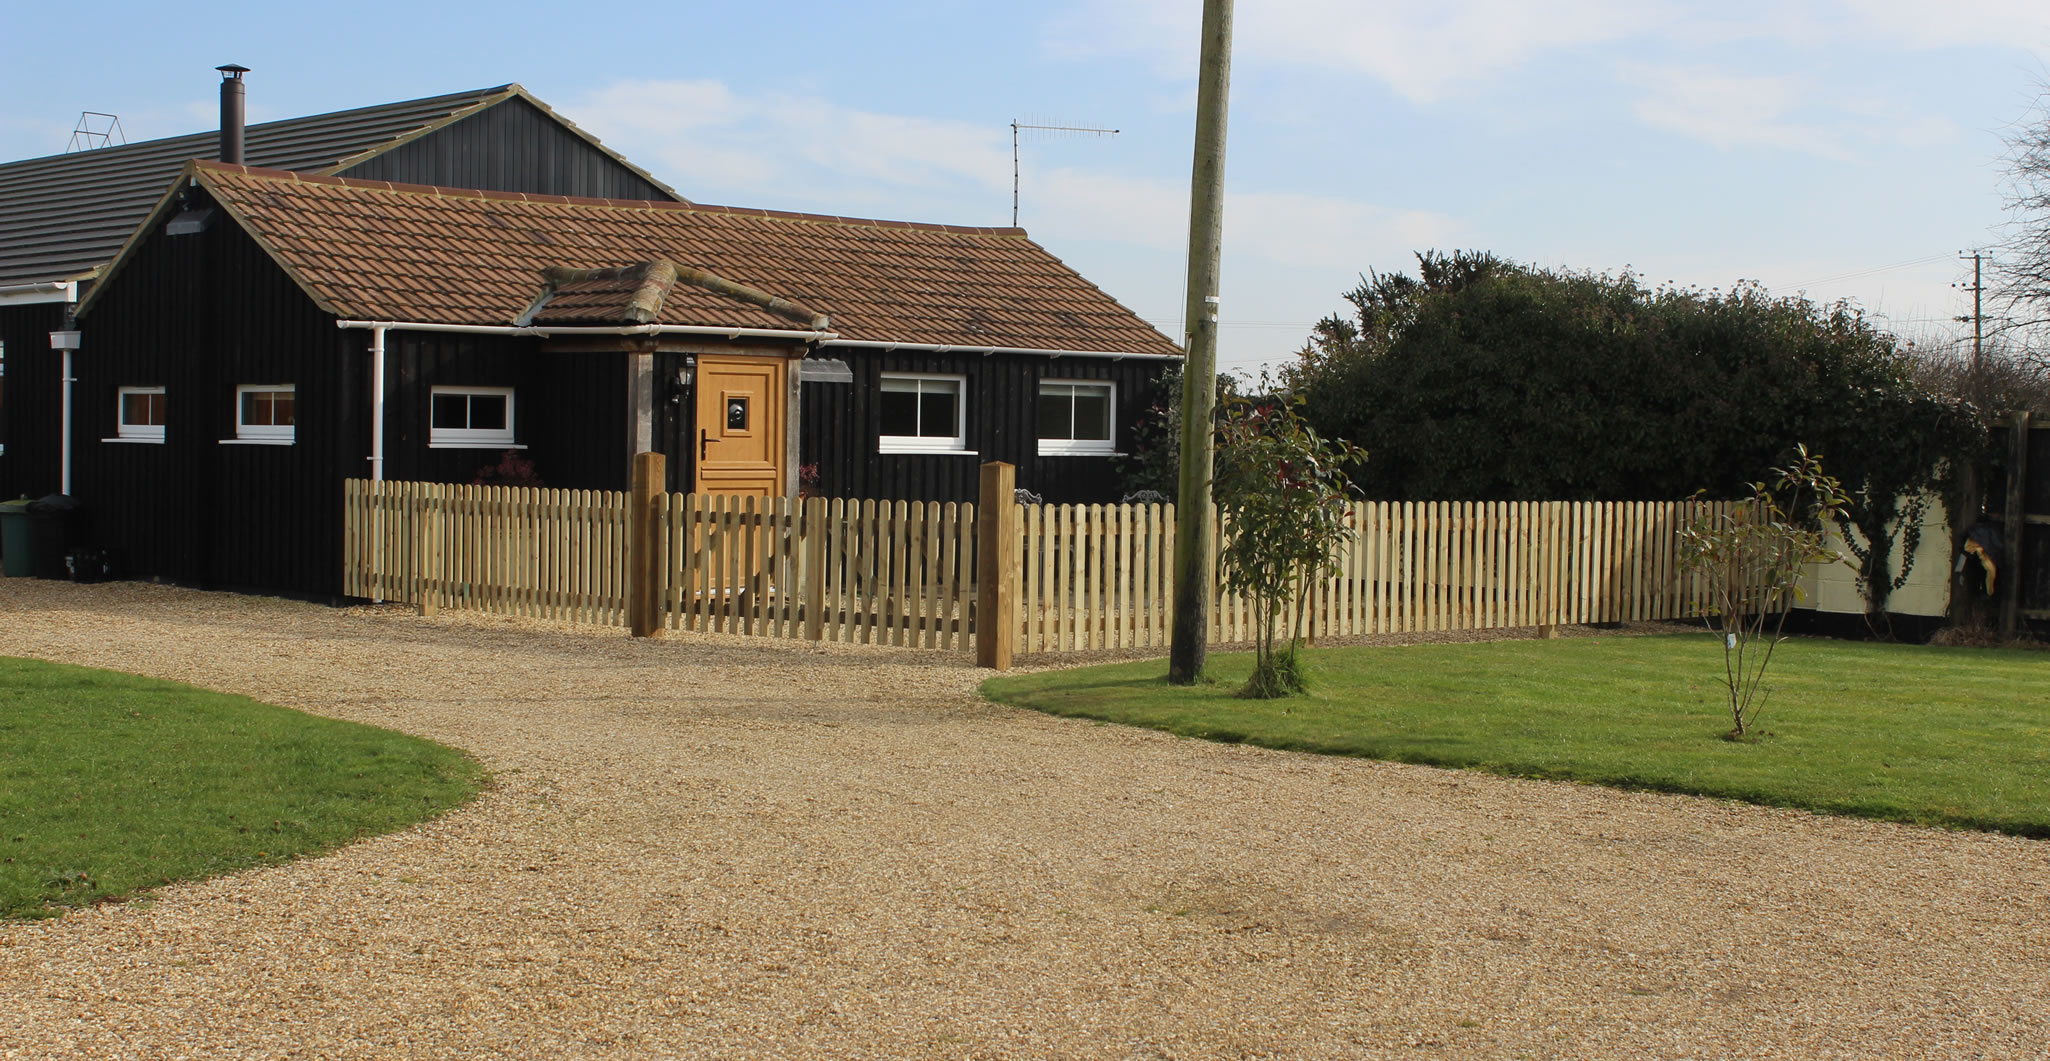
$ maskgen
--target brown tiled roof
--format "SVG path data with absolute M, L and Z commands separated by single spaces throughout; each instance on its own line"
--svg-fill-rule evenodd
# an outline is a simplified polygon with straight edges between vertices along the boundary
M 674 265 L 660 259 L 622 268 L 573 270 L 556 267 L 544 270 L 541 294 L 520 320 L 543 324 L 636 324 L 656 321 L 677 276 Z
M 545 269 L 620 270 L 666 258 L 684 272 L 694 267 L 831 317 L 831 329 L 847 340 L 1136 353 L 1179 353 L 1174 344 L 1016 229 L 951 227 L 686 204 L 632 202 L 410 186 L 196 162 L 189 167 L 194 178 L 288 270 L 323 309 L 345 318 L 461 324 L 509 324 L 535 303 Z M 658 324 L 787 329 L 799 326 L 786 315 L 692 283 L 674 283 L 660 301 Z M 588 313 L 601 301 L 625 307 L 624 272 L 577 293 L 575 311 Z
M 699 297 L 705 292 L 752 308 L 763 308 L 784 319 L 784 326 L 823 330 L 830 323 L 825 316 L 764 291 L 736 283 L 701 268 L 680 268 L 665 258 L 628 266 L 604 269 L 573 269 L 556 266 L 542 270 L 543 287 L 538 298 L 516 323 L 553 324 L 640 324 L 661 321 L 661 311 L 678 287 L 684 284 L 684 301 Z M 710 304 L 723 305 L 717 298 Z

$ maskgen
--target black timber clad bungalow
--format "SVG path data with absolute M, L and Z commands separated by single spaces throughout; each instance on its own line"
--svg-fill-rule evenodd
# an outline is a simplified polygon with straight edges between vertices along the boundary
M 802 467 L 817 466 L 817 491 L 832 496 L 971 499 L 979 462 L 1017 463 L 1020 485 L 1059 501 L 1109 501 L 1121 494 L 1113 467 L 1162 368 L 1181 356 L 1173 344 L 1014 229 L 955 228 L 658 202 L 455 189 L 189 162 L 79 306 L 74 492 L 89 506 L 88 534 L 128 573 L 203 585 L 335 598 L 340 590 L 341 479 L 356 476 L 467 482 L 509 449 L 528 459 L 550 487 L 622 489 L 632 453 L 652 449 L 670 456 L 671 489 L 766 495 L 796 493 Z
M 830 496 L 972 500 L 978 463 L 1000 459 L 1019 465 L 1019 484 L 1058 501 L 1115 501 L 1121 492 L 1113 464 L 1163 367 L 1181 356 L 1173 344 L 1014 229 L 954 228 L 693 205 L 433 188 L 192 162 L 79 308 L 77 493 L 95 514 L 91 534 L 131 572 L 198 584 L 333 598 L 341 577 L 341 479 L 355 477 L 467 482 L 512 449 L 551 487 L 623 489 L 633 452 L 656 450 L 670 457 L 671 489 L 770 496 L 797 493 L 802 466 L 817 465 L 817 491 Z
M 241 127 L 241 67 L 223 67 L 221 130 L 0 164 L 0 388 L 0 498 L 59 492 L 65 486 L 60 447 L 61 356 L 52 352 L 50 332 L 69 329 L 71 311 L 191 159 L 210 158 L 239 141 L 242 162 L 302 172 L 482 189 L 600 197 L 681 201 L 680 195 L 559 116 L 517 84 Z

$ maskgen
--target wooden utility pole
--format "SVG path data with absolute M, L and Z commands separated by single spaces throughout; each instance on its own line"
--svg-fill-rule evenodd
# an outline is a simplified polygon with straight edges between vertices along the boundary
M 1975 250 L 1969 254 L 1975 268 L 1970 290 L 1973 296 L 1973 309 L 1969 318 L 1959 317 L 1957 321 L 1970 323 L 1974 328 L 1971 367 L 1965 391 L 1969 399 L 1983 408 L 1986 402 L 1986 377 L 1983 352 L 1982 271 L 1983 253 Z M 1952 557 L 1963 558 L 1970 528 L 1978 521 L 1983 500 L 1975 461 L 1964 461 L 1958 469 L 1958 509 L 1950 514 L 1953 538 Z M 1982 625 L 1979 603 L 1964 591 L 1964 574 L 1960 563 L 1951 575 L 1947 619 L 1952 626 L 1977 627 Z
M 1193 684 L 1203 677 L 1215 573 L 1212 562 L 1214 527 L 1210 515 L 1213 471 L 1213 427 L 1224 176 L 1233 8 L 1233 0 L 1205 0 L 1192 179 L 1185 313 L 1185 345 L 1174 570 L 1175 608 L 1168 679 L 1171 684 Z

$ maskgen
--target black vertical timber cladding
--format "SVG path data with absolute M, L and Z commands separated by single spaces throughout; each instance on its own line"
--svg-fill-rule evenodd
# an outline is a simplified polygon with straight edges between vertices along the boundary
M 818 466 L 821 493 L 827 496 L 917 500 L 970 501 L 977 496 L 979 465 L 994 460 L 1016 465 L 1018 486 L 1058 503 L 1115 503 L 1125 492 L 1117 458 L 1100 456 L 1039 456 L 1037 440 L 1037 393 L 1041 379 L 1105 381 L 1116 383 L 1115 434 L 1119 453 L 1131 452 L 1134 420 L 1152 400 L 1152 389 L 1166 363 L 1156 360 L 1009 354 L 894 352 L 828 347 L 819 355 L 845 360 L 854 375 L 851 383 L 805 383 L 801 399 L 801 464 Z M 880 422 L 877 404 L 881 376 L 889 371 L 957 375 L 965 377 L 968 453 L 940 455 L 881 454 L 877 449 Z
M 85 542 L 108 549 L 120 574 L 225 588 L 255 588 L 301 595 L 332 596 L 340 589 L 341 475 L 354 474 L 364 432 L 349 430 L 362 403 L 354 397 L 367 359 L 348 357 L 349 339 L 237 227 L 218 217 L 204 232 L 169 237 L 158 227 L 145 241 L 80 326 L 84 338 L 76 363 L 74 491 L 85 505 L 79 530 Z M 297 412 L 296 442 L 289 446 L 235 444 L 235 390 L 239 384 L 292 384 Z M 117 442 L 117 390 L 123 386 L 164 386 L 168 403 L 162 444 Z
M 387 333 L 385 478 L 395 480 L 468 483 L 504 457 L 503 447 L 435 448 L 432 443 L 431 398 L 433 386 L 512 387 L 515 455 L 532 463 L 535 477 L 551 488 L 624 490 L 630 465 L 626 412 L 629 353 L 543 353 L 537 339 L 501 336 L 395 331 Z
M 57 492 L 60 484 L 61 353 L 50 348 L 49 334 L 64 327 L 64 303 L 36 303 L 0 307 L 0 342 L 5 344 L 5 378 L 0 383 L 0 442 L 0 500 L 23 496 L 38 497 Z
M 655 354 L 654 378 L 653 450 L 664 455 L 668 491 L 689 493 L 695 476 L 696 439 L 694 390 L 682 384 L 678 376 L 692 356 L 675 351 Z
M 339 176 L 450 187 L 622 199 L 670 201 L 672 196 L 524 100 L 513 97 L 341 172 Z
M 77 363 L 75 492 L 85 504 L 79 529 L 85 542 L 108 549 L 121 574 L 202 586 L 338 598 L 343 532 L 342 479 L 369 476 L 371 332 L 339 329 L 238 227 L 219 218 L 205 232 L 179 236 L 151 233 L 85 320 Z M 548 486 L 582 489 L 622 489 L 627 481 L 626 385 L 631 354 L 622 353 L 542 353 L 538 339 L 390 330 L 386 336 L 385 478 L 467 483 L 502 457 L 502 448 L 432 448 L 429 395 L 435 384 L 513 386 L 515 441 Z M 235 444 L 237 385 L 294 385 L 297 428 L 292 446 Z M 162 444 L 102 441 L 117 436 L 116 401 L 121 386 L 164 386 L 168 422 Z

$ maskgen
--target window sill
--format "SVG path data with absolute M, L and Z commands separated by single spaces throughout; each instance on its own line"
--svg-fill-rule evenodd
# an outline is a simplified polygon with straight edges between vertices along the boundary
M 427 448 L 432 449 L 506 450 L 525 450 L 530 448 L 526 445 L 507 442 L 430 442 Z
M 166 440 L 162 438 L 124 437 L 101 438 L 102 443 L 147 444 L 164 444 Z
M 1126 457 L 1126 453 L 1109 449 L 1048 449 L 1041 447 L 1035 455 L 1042 457 Z
M 932 446 L 923 447 L 892 445 L 879 446 L 878 452 L 882 455 L 934 455 L 977 456 L 979 451 L 963 449 L 958 447 Z
M 233 439 L 222 439 L 217 442 L 221 445 L 249 445 L 272 446 L 290 446 L 295 444 L 295 439 L 287 438 L 237 438 Z

